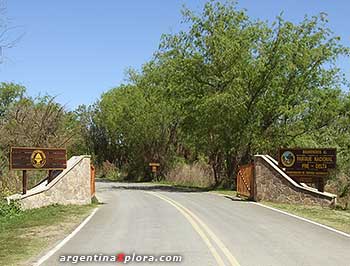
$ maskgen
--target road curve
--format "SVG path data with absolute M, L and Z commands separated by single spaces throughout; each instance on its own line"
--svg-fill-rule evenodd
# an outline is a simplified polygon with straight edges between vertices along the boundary
M 325 266 L 350 265 L 350 238 L 310 223 L 285 215 L 249 202 L 234 201 L 225 197 L 201 192 L 180 191 L 166 187 L 148 185 L 99 182 L 97 186 L 97 196 L 104 203 L 83 229 L 58 251 L 41 265 L 121 265 L 121 262 L 80 262 L 76 263 L 68 262 L 60 262 L 61 256 L 86 255 L 114 255 L 118 254 L 154 256 L 158 259 L 164 255 L 174 255 L 183 257 L 181 263 L 149 262 L 128 263 L 128 265 L 179 265 L 204 266 L 208 265 L 263 266 Z

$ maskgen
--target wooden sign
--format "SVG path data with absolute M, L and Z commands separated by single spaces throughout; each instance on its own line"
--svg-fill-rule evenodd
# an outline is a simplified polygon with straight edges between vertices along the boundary
M 329 173 L 328 170 L 336 168 L 336 149 L 326 148 L 327 149 L 295 148 L 281 148 L 279 151 L 279 156 L 278 158 L 279 166 L 285 170 L 288 175 L 300 182 L 309 183 L 314 183 L 316 179 L 327 177 Z
M 316 184 L 318 190 L 322 192 L 324 191 L 324 178 L 329 176 L 329 169 L 333 169 L 336 168 L 336 149 L 330 148 L 321 149 L 303 148 L 281 148 L 279 151 L 278 161 L 280 167 L 284 169 L 285 171 L 291 178 L 300 183 L 312 183 Z
M 150 166 L 153 173 L 156 173 L 158 169 L 159 166 L 160 168 L 160 164 L 158 163 L 149 163 L 149 167 Z
M 323 175 L 321 172 L 328 172 L 328 169 L 334 169 L 336 166 L 336 149 L 303 149 L 295 148 L 291 149 L 287 148 L 281 148 L 279 151 L 279 165 L 287 171 L 302 171 L 304 175 L 309 175 L 313 176 L 316 173 Z
M 62 170 L 66 169 L 67 165 L 67 156 L 66 149 L 52 148 L 38 148 L 16 147 L 12 147 L 10 153 L 10 170 Z

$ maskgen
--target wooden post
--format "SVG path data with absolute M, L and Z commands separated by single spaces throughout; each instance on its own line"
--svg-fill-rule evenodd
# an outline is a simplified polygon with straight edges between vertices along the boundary
M 95 194 L 95 168 L 91 163 L 91 170 L 90 175 L 91 173 L 90 180 L 91 196 L 92 198 Z
M 320 177 L 318 181 L 318 185 L 317 183 L 318 187 L 318 191 L 323 192 L 324 192 L 324 178 L 322 177 Z
M 49 184 L 52 180 L 52 176 L 53 172 L 52 170 L 49 170 L 48 175 L 48 182 Z
M 23 170 L 22 183 L 22 194 L 26 194 L 27 190 L 27 182 L 28 184 L 27 179 L 27 171 L 25 170 Z

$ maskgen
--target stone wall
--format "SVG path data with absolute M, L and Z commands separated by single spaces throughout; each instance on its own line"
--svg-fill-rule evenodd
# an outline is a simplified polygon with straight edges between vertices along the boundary
M 82 205 L 91 203 L 90 173 L 91 169 L 90 164 L 90 156 L 78 156 L 76 157 L 72 157 L 68 162 L 67 169 L 64 171 L 52 181 L 48 184 L 44 184 L 39 187 L 36 187 L 28 191 L 27 194 L 11 198 L 14 199 L 19 199 L 21 204 L 24 209 L 28 209 L 37 208 L 53 204 L 61 204 L 66 205 L 71 204 Z
M 254 200 L 259 201 L 268 201 L 282 203 L 286 203 L 310 205 L 331 206 L 335 204 L 337 196 L 326 192 L 322 193 L 312 188 L 303 186 L 297 183 L 282 171 L 270 157 L 263 155 L 257 155 L 255 158 L 255 169 L 254 192 Z

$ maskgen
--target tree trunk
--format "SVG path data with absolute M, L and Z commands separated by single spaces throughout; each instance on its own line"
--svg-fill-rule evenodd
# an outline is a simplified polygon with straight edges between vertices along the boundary
M 237 157 L 229 153 L 227 153 L 226 156 L 225 166 L 226 174 L 226 182 L 228 187 L 232 189 L 235 189 L 236 187 L 236 177 L 238 166 Z

